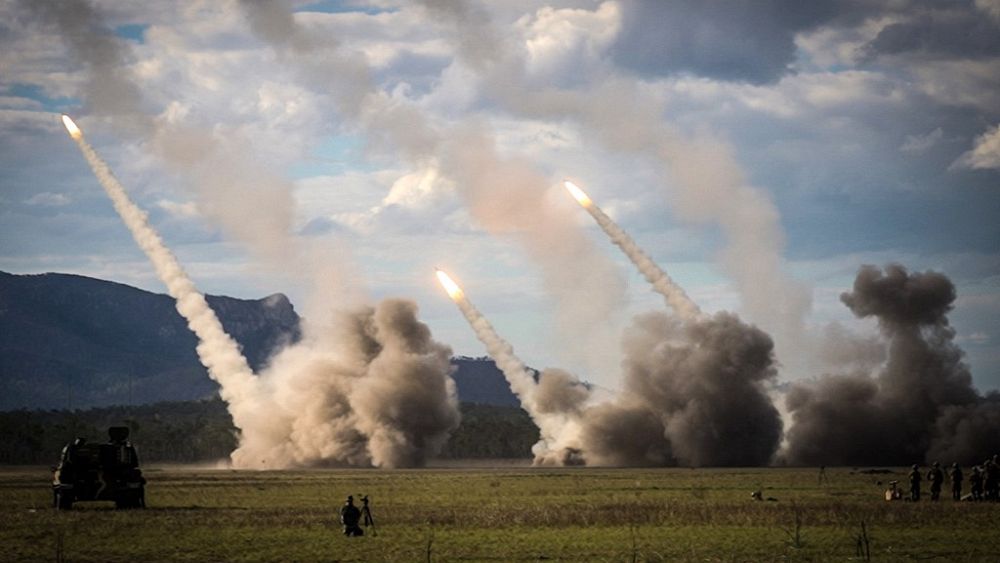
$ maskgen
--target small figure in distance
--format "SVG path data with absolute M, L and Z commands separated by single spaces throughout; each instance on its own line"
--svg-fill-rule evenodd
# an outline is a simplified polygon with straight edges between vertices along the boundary
M 957 501 L 961 500 L 962 484 L 964 477 L 963 473 L 957 462 L 953 462 L 949 477 L 951 481 L 952 495 L 953 500 Z
M 984 497 L 986 500 L 995 501 L 1000 500 L 1000 470 L 997 455 L 992 458 L 988 458 L 983 464 L 983 477 Z
M 908 476 L 910 485 L 910 500 L 915 502 L 920 500 L 920 486 L 922 478 L 918 465 L 914 464 L 911 471 Z
M 889 488 L 885 492 L 885 500 L 887 501 L 902 500 L 903 497 L 901 488 L 898 487 L 898 480 L 890 480 L 889 483 Z
M 756 501 L 763 501 L 765 500 L 771 502 L 775 502 L 779 499 L 772 497 L 763 497 L 762 491 L 758 489 L 751 493 L 751 498 Z
M 340 512 L 341 522 L 344 527 L 344 535 L 349 537 L 358 536 L 363 536 L 364 532 L 359 526 L 361 515 L 361 511 L 353 502 L 353 496 L 348 496 L 346 501 Z
M 983 477 L 979 467 L 977 466 L 973 466 L 970 477 L 969 476 L 970 486 L 971 500 L 976 501 L 982 500 L 983 494 Z
M 939 500 L 941 490 L 944 478 L 944 475 L 938 462 L 934 462 L 931 469 L 928 473 L 927 478 L 930 484 L 931 501 L 935 501 Z

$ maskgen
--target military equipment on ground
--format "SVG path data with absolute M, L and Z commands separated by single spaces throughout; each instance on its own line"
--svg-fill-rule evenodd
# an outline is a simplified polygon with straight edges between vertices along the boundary
M 898 485 L 898 480 L 893 480 L 889 482 L 889 486 L 884 492 L 884 497 L 886 501 L 894 501 L 903 499 L 903 493 L 902 489 Z
M 372 535 L 377 536 L 374 520 L 369 507 L 369 499 L 368 495 L 363 495 L 361 498 L 363 505 L 362 510 L 363 520 L 363 524 L 366 528 L 370 526 L 372 529 Z
M 78 438 L 64 447 L 58 467 L 54 468 L 53 489 L 53 507 L 62 510 L 71 509 L 74 502 L 97 500 L 114 501 L 117 508 L 145 508 L 144 488 L 146 481 L 141 472 L 135 448 L 128 442 L 129 432 L 128 427 L 112 427 L 108 429 L 109 443 L 88 443 L 84 438 Z

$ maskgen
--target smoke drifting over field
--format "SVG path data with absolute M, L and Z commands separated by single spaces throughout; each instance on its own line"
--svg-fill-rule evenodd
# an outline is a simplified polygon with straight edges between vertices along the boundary
M 851 292 L 842 294 L 841 299 L 859 318 L 874 316 L 888 344 L 888 361 L 874 379 L 865 374 L 825 376 L 812 384 L 796 384 L 786 398 L 794 423 L 788 435 L 789 446 L 785 456 L 792 464 L 906 464 L 929 461 L 968 463 L 982 461 L 977 458 L 1000 448 L 1000 403 L 995 394 L 982 398 L 972 386 L 971 377 L 946 316 L 955 300 L 955 288 L 947 277 L 937 272 L 909 273 L 902 265 L 893 264 L 881 269 L 869 265 L 860 269 Z
M 745 324 L 732 314 L 720 313 L 713 317 L 679 318 L 661 313 L 648 313 L 637 318 L 624 337 L 624 387 L 620 395 L 608 402 L 592 404 L 589 390 L 573 375 L 558 369 L 544 369 L 536 383 L 509 343 L 503 340 L 480 312 L 471 305 L 461 289 L 448 280 L 442 282 L 508 380 L 525 409 L 541 430 L 541 441 L 533 448 L 536 465 L 582 464 L 606 466 L 627 465 L 748 466 L 768 464 L 780 443 L 782 425 L 779 413 L 769 399 L 764 386 L 776 377 L 771 338 L 760 330 Z
M 429 328 L 417 319 L 417 305 L 407 300 L 388 299 L 373 307 L 366 306 L 342 316 L 334 326 L 308 335 L 304 341 L 280 352 L 260 377 L 269 392 L 264 411 L 271 427 L 268 432 L 244 435 L 239 448 L 232 454 L 234 464 L 241 467 L 278 468 L 322 464 L 388 467 L 419 467 L 439 451 L 460 421 L 453 381 L 446 376 L 450 369 L 451 349 L 433 340 Z
M 658 312 L 639 315 L 624 336 L 624 389 L 614 400 L 573 411 L 579 413 L 579 433 L 575 444 L 583 461 L 589 465 L 613 465 L 751 466 L 768 464 L 781 439 L 782 421 L 767 395 L 764 385 L 776 377 L 771 339 L 759 329 L 746 325 L 734 315 L 727 313 L 686 321 Z

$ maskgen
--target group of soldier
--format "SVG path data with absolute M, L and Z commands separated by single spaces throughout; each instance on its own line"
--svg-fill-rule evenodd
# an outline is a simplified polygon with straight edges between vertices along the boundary
M 961 468 L 957 463 L 953 463 L 946 476 L 950 479 L 953 500 L 994 501 L 1000 501 L 1000 456 L 995 455 L 991 458 L 986 460 L 979 466 L 972 467 L 971 472 L 968 478 L 970 491 L 964 498 L 962 493 L 965 476 Z M 936 461 L 926 475 L 926 479 L 929 484 L 930 498 L 933 502 L 939 500 L 946 475 Z M 921 496 L 921 484 L 924 478 L 918 465 L 913 465 L 909 474 L 910 494 L 910 501 L 919 501 Z

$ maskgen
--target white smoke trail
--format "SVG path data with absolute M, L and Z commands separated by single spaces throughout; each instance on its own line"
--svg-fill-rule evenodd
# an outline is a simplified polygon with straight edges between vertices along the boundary
M 609 237 L 613 243 L 621 249 L 655 290 L 664 297 L 667 304 L 679 315 L 687 321 L 701 316 L 701 310 L 679 285 L 648 256 L 628 234 L 598 207 L 588 195 L 579 187 L 567 180 L 563 184 L 583 208 L 590 214 Z
M 565 413 L 545 413 L 538 403 L 537 396 L 538 385 L 526 365 L 514 352 L 512 345 L 501 337 L 481 312 L 469 301 L 464 292 L 444 271 L 437 270 L 437 277 L 470 325 L 478 338 L 485 346 L 490 356 L 504 375 L 511 389 L 540 431 L 541 441 L 532 448 L 537 462 L 542 462 L 566 447 L 567 436 L 577 435 L 577 426 Z
M 81 131 L 68 116 L 63 116 L 63 121 L 70 135 L 78 146 L 136 242 L 153 264 L 159 278 L 166 286 L 170 295 L 176 300 L 176 307 L 198 338 L 197 354 L 212 378 L 221 385 L 220 395 L 226 402 L 236 427 L 241 430 L 253 426 L 260 403 L 259 384 L 236 342 L 226 333 L 214 312 L 155 230 L 149 225 L 147 214 L 132 201 L 109 167 L 86 140 Z

